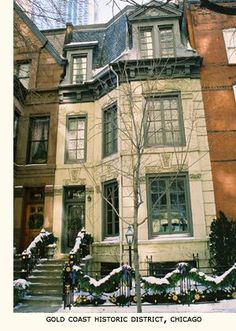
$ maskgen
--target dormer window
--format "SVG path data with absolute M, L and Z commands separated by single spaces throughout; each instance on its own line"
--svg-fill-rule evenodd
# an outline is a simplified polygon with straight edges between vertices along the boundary
M 140 28 L 140 53 L 142 58 L 153 58 L 153 31 L 152 27 L 146 27 L 144 28 Z
M 139 40 L 140 58 L 148 58 L 169 57 L 175 57 L 175 48 L 173 28 L 172 26 L 168 26 L 158 25 L 154 24 L 153 26 L 143 27 L 139 27 Z
M 88 41 L 86 42 L 71 42 L 65 45 L 64 49 L 68 63 L 66 74 L 61 85 L 61 86 L 65 85 L 78 84 L 82 85 L 92 79 L 93 74 L 92 70 L 93 62 L 93 52 L 94 48 L 98 45 L 98 41 Z
M 175 52 L 174 39 L 173 31 L 172 27 L 164 27 L 160 26 L 159 28 L 160 44 L 160 49 L 161 57 L 171 57 L 175 56 Z
M 79 56 L 75 56 L 73 57 L 72 72 L 72 83 L 75 84 L 80 84 L 84 83 L 87 79 L 87 55 L 83 55 Z

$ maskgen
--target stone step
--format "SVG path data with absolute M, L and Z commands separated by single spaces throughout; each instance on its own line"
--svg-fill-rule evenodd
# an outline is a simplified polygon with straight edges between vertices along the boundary
M 56 289 L 57 288 L 51 289 L 52 288 L 47 288 L 47 291 L 45 291 L 45 288 L 40 288 L 32 289 L 32 291 L 29 287 L 29 295 L 34 296 L 43 296 L 47 294 L 47 295 L 54 296 L 58 296 L 62 295 L 62 285 L 60 288 Z
M 28 278 L 29 286 L 28 292 L 26 297 L 21 301 L 21 303 L 14 308 L 14 312 L 43 312 L 47 313 L 52 312 L 56 312 L 63 304 L 62 296 L 63 292 L 63 284 L 62 275 L 63 267 L 67 261 L 67 259 L 54 259 L 56 260 L 41 259 L 36 266 Z
M 18 313 L 25 312 L 23 313 L 32 312 L 30 313 L 42 312 L 46 313 L 55 312 L 63 305 L 62 296 L 45 296 L 41 295 L 43 296 L 28 296 L 23 299 L 21 303 L 14 308 L 14 312 Z
M 40 291 L 44 291 L 46 294 L 47 292 L 48 291 L 61 289 L 59 290 L 62 290 L 62 281 L 57 281 L 59 282 L 49 283 L 45 283 L 47 282 L 42 283 L 36 282 L 38 283 L 31 283 L 30 281 L 30 291 L 33 292 L 40 290 Z
M 52 276 L 57 276 L 62 274 L 62 269 L 49 271 L 47 270 L 37 270 L 39 269 L 35 270 L 31 273 L 31 276 L 36 277 L 45 277 L 49 275 L 50 274 Z
M 53 283 L 53 284 L 57 283 L 61 283 L 62 282 L 62 278 L 60 274 L 58 277 L 58 274 L 54 275 L 55 274 L 50 274 L 45 276 L 46 275 L 40 276 L 42 275 L 35 276 L 33 275 L 29 276 L 28 281 L 33 284 L 36 283 L 45 283 L 49 284 Z

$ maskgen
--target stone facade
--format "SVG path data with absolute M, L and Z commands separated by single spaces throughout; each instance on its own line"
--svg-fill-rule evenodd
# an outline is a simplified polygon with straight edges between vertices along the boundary
M 182 11 L 173 4 L 167 4 L 163 10 L 156 1 L 151 1 L 152 10 L 128 8 L 126 14 L 121 13 L 106 25 L 70 29 L 63 49 L 55 50 L 46 37 L 25 21 L 20 26 L 32 37 L 31 44 L 35 45 L 30 53 L 27 48 L 16 48 L 15 61 L 31 56 L 32 68 L 30 82 L 31 89 L 25 101 L 24 114 L 20 119 L 15 169 L 15 223 L 22 235 L 17 244 L 23 248 L 29 238 L 26 220 L 33 208 L 43 208 L 44 220 L 43 226 L 58 238 L 58 255 L 69 254 L 78 232 L 84 227 L 95 238 L 91 253 L 93 257 L 91 271 L 98 272 L 109 265 L 127 262 L 128 256 L 125 234 L 129 225 L 133 223 L 138 210 L 138 235 L 140 268 L 145 274 L 151 263 L 176 263 L 180 261 L 193 261 L 198 254 L 201 268 L 208 266 L 208 236 L 211 222 L 216 213 L 204 108 L 200 79 L 201 58 L 194 50 L 189 48 L 183 30 L 178 27 Z M 50 117 L 47 163 L 37 164 L 28 162 L 28 134 L 32 115 Z M 165 48 L 162 38 L 171 38 L 171 44 L 176 52 L 167 57 L 156 54 L 143 59 L 140 54 L 140 33 L 146 26 L 148 21 L 148 29 L 154 28 L 161 46 Z M 137 168 L 137 150 L 140 154 L 138 185 L 140 208 L 135 209 L 134 173 Z M 149 129 L 153 123 L 159 128 L 154 130 L 156 142 L 151 144 L 153 132 Z M 57 40 L 57 31 L 49 31 L 50 40 Z M 72 75 L 78 75 L 79 82 L 73 82 Z M 155 103 L 156 115 L 152 114 L 152 103 Z M 86 63 L 86 75 L 81 64 Z M 64 55 L 65 61 L 61 60 L 59 53 Z M 156 189 L 164 184 L 166 189 Z M 171 121 L 175 116 L 175 128 Z M 161 201 L 160 208 L 154 206 Z M 80 71 L 80 75 L 75 71 L 77 67 Z M 81 76 L 87 77 L 81 82 Z M 151 189 L 153 181 L 156 186 Z M 160 217 L 161 207 L 164 211 Z

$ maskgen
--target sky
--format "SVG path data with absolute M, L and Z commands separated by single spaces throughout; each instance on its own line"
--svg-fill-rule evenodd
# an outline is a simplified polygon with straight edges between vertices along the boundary
M 95 0 L 98 2 L 99 6 L 99 13 L 98 18 L 99 16 L 99 21 L 96 23 L 104 23 L 108 21 L 118 12 L 127 5 L 128 5 L 126 1 L 118 0 L 115 1 L 116 5 L 114 7 L 113 5 L 114 1 L 110 0 Z M 149 2 L 151 0 L 135 0 L 137 3 L 141 4 Z

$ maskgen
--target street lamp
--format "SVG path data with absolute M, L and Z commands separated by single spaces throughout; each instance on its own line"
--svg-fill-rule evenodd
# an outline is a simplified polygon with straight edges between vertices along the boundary
M 129 264 L 131 268 L 132 266 L 132 261 L 131 248 L 133 243 L 134 235 L 133 227 L 129 225 L 128 228 L 127 232 L 125 234 L 126 240 L 129 247 Z

